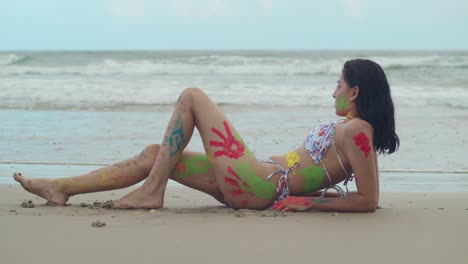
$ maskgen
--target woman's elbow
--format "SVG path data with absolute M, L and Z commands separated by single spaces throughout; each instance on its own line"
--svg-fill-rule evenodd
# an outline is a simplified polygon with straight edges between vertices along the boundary
M 357 209 L 358 212 L 375 212 L 378 206 L 378 203 L 376 199 L 367 199 L 364 197 L 362 197 L 361 201 L 358 203 L 359 205 Z

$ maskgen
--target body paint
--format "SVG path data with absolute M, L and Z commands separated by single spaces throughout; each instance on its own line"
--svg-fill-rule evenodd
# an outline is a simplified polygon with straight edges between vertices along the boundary
M 254 156 L 253 154 L 248 147 L 244 141 L 235 128 L 231 126 L 232 132 L 233 135 L 235 139 L 243 145 L 244 149 L 244 156 Z
M 122 183 L 122 181 L 127 180 L 136 180 L 139 178 L 136 176 L 119 176 L 117 177 L 112 177 L 111 179 L 114 183 L 115 184 L 119 184 L 119 181 L 121 185 Z
M 323 181 L 324 171 L 322 167 L 314 165 L 311 166 L 306 168 L 298 172 L 304 177 L 304 193 L 310 193 L 319 190 L 321 185 Z
M 215 158 L 214 157 L 213 153 L 209 150 L 207 152 L 206 150 L 206 155 L 208 160 L 212 165 L 213 163 Z
M 112 182 L 110 178 L 110 177 L 111 176 L 106 173 L 101 173 L 100 176 L 101 177 L 100 181 L 100 185 L 103 186 L 108 186 L 112 185 Z
M 212 127 L 211 131 L 216 134 L 219 138 L 223 140 L 223 142 L 219 141 L 210 141 L 210 146 L 217 147 L 222 147 L 222 150 L 216 151 L 214 152 L 214 156 L 216 157 L 224 155 L 230 158 L 238 159 L 244 155 L 244 145 L 240 141 L 236 140 L 232 133 L 227 121 L 223 121 L 223 124 L 226 131 L 227 136 L 223 135 L 218 129 Z
M 232 196 L 235 196 L 233 197 L 241 195 L 245 193 L 242 189 L 237 189 L 231 192 Z
M 75 180 L 63 179 L 57 179 L 52 181 L 58 182 L 57 183 L 68 187 L 76 184 Z
M 134 165 L 137 165 L 137 161 L 135 160 L 128 160 L 130 161 L 125 161 L 119 162 L 113 165 L 119 168 L 122 168 Z
M 248 191 L 250 187 L 249 187 L 248 183 L 247 183 L 240 177 L 239 176 L 231 167 L 228 167 L 228 172 L 235 177 L 234 181 L 236 181 L 237 186 L 247 191 Z M 238 183 L 240 182 L 241 184 Z M 232 179 L 231 177 L 230 179 Z
M 291 210 L 291 209 L 287 207 L 292 206 L 307 206 L 311 205 L 311 198 L 307 197 L 302 197 L 288 196 L 288 197 L 276 203 L 272 206 L 272 209 L 277 210 Z
M 350 101 L 349 99 L 345 97 L 345 94 L 341 94 L 341 96 L 340 94 L 336 100 L 337 108 L 337 109 L 341 111 L 343 111 L 347 109 L 350 103 Z
M 233 174 L 234 178 L 232 178 L 225 176 L 225 183 L 227 183 L 238 188 L 232 191 L 231 190 L 231 195 L 234 196 L 238 196 L 245 193 L 245 191 L 247 191 L 250 189 L 249 188 L 248 184 L 241 179 L 232 169 L 231 167 L 228 167 L 228 171 L 232 176 Z M 253 194 L 249 192 L 247 192 L 250 194 Z
M 228 167 L 228 171 L 231 169 L 233 174 L 238 178 L 242 180 L 246 185 L 240 185 L 241 188 L 246 191 L 251 193 L 257 197 L 264 199 L 271 199 L 276 193 L 276 186 L 272 182 L 266 181 L 261 178 L 257 176 L 247 163 L 243 162 L 238 162 L 236 167 L 232 170 L 231 167 Z
M 287 162 L 289 168 L 293 166 L 300 161 L 300 157 L 297 153 L 296 151 L 292 151 L 286 154 L 285 153 L 285 158 Z
M 100 185 L 103 186 L 113 186 L 120 185 L 124 182 L 121 181 L 128 180 L 136 180 L 139 178 L 136 176 L 121 176 L 113 177 L 110 175 L 106 173 L 101 173 L 100 176 L 101 177 L 99 186 Z
M 183 122 L 180 113 L 175 123 L 174 128 L 169 138 L 170 154 L 170 158 L 171 158 L 181 149 L 183 144 L 185 140 L 185 136 L 183 130 Z
M 206 172 L 210 170 L 212 166 L 208 159 L 205 155 L 195 155 L 197 156 L 186 157 L 188 158 L 183 158 L 177 163 L 175 172 L 175 176 L 182 178 L 184 178 L 190 175 L 197 174 L 201 174 Z
M 227 183 L 236 187 L 240 187 L 238 182 L 235 179 L 231 178 L 230 178 L 226 176 L 225 179 L 225 183 Z
M 296 151 L 290 151 L 292 152 L 288 152 L 284 157 L 287 162 L 288 167 L 292 167 L 293 166 L 300 161 L 300 157 L 297 153 Z M 291 172 L 295 175 L 295 171 Z
M 353 137 L 355 144 L 360 147 L 360 148 L 365 154 L 366 158 L 367 158 L 370 151 L 371 151 L 371 147 L 369 145 L 369 140 L 365 133 L 361 132 L 362 133 L 357 134 L 354 136 Z

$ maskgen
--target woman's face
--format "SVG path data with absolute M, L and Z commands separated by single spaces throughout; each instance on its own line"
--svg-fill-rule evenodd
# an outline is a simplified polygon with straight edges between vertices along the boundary
M 337 81 L 337 85 L 335 90 L 333 94 L 333 98 L 335 98 L 335 109 L 336 115 L 341 116 L 346 116 L 349 111 L 350 105 L 350 98 L 352 97 L 353 89 L 351 89 L 349 85 L 344 79 L 343 74 L 341 74 L 339 80 Z

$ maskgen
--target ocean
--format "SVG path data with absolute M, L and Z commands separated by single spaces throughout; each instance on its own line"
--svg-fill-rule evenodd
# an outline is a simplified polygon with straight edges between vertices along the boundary
M 355 58 L 366 58 L 376 61 L 384 68 L 390 83 L 397 113 L 397 130 L 403 139 L 400 153 L 381 158 L 380 166 L 386 174 L 407 173 L 404 182 L 393 180 L 383 181 L 389 190 L 433 190 L 446 183 L 428 180 L 421 188 L 421 181 L 427 174 L 430 179 L 439 179 L 441 170 L 450 173 L 454 184 L 442 190 L 457 190 L 468 186 L 468 169 L 465 156 L 468 116 L 468 51 L 46 51 L 2 51 L 0 55 L 0 116 L 2 123 L 0 130 L 0 182 L 11 183 L 10 175 L 13 170 L 27 171 L 31 174 L 53 177 L 111 163 L 139 153 L 146 144 L 159 143 L 170 115 L 172 106 L 185 87 L 202 87 L 226 112 L 241 133 L 259 156 L 284 153 L 301 142 L 309 129 L 323 120 L 333 118 L 333 93 L 344 61 Z M 198 139 L 189 145 L 189 149 L 202 149 Z M 434 148 L 434 140 L 440 138 L 444 145 Z

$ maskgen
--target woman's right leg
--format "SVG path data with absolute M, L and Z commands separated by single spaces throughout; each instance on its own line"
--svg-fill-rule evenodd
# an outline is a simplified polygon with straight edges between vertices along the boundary
M 124 188 L 135 184 L 141 181 L 147 177 L 159 152 L 160 145 L 153 144 L 146 147 L 139 155 L 124 161 L 78 176 L 67 177 L 58 179 L 30 179 L 23 176 L 18 172 L 13 175 L 14 179 L 21 184 L 24 189 L 43 198 L 52 203 L 59 205 L 65 205 L 70 196 L 79 194 L 111 190 Z M 203 153 L 190 152 L 187 151 L 183 153 L 176 169 L 171 178 L 176 181 L 191 188 L 199 190 L 212 196 L 223 204 L 224 199 L 215 181 L 215 178 L 212 172 L 211 165 Z
M 69 197 L 78 194 L 112 190 L 127 187 L 137 183 L 146 178 L 157 154 L 159 150 L 159 145 L 148 145 L 139 155 L 126 160 L 82 175 L 55 179 L 30 179 L 23 176 L 18 172 L 13 175 L 14 179 L 22 185 L 26 190 L 43 198 L 50 202 L 60 205 L 65 205 Z

